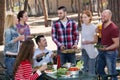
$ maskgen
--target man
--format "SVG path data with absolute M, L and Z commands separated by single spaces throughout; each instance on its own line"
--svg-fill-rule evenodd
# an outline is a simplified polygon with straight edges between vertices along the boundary
M 111 21 L 112 13 L 110 10 L 104 10 L 102 13 L 101 18 L 103 23 L 102 27 L 103 25 L 102 32 L 101 41 L 101 45 L 105 46 L 103 48 L 99 48 L 100 53 L 99 51 L 98 62 L 98 70 L 97 70 L 99 75 L 103 77 L 106 74 L 104 70 L 105 66 L 107 66 L 108 70 L 108 74 L 113 75 L 117 74 L 116 73 L 116 63 L 117 53 L 118 55 L 117 49 L 119 46 L 119 30 L 117 26 Z M 111 80 L 117 80 L 117 77 L 112 77 Z M 107 78 L 103 79 L 106 80 L 107 80 Z
M 39 66 L 43 65 L 41 64 L 52 62 L 52 55 L 53 57 L 52 53 L 53 55 L 52 51 L 46 49 L 45 47 L 47 47 L 47 42 L 44 36 L 42 35 L 40 35 L 35 38 L 36 43 L 38 46 L 37 50 L 36 48 L 35 50 L 33 60 L 34 58 L 34 67 Z
M 76 49 L 77 47 L 77 46 L 79 39 L 79 35 L 76 23 L 74 23 L 76 22 L 68 18 L 67 17 L 67 12 L 66 7 L 62 6 L 60 7 L 59 7 L 57 12 L 58 14 L 59 19 L 57 21 L 53 22 L 52 29 L 52 38 L 53 40 L 56 44 L 58 48 L 58 53 L 60 56 L 60 61 L 61 65 L 66 64 L 64 63 L 69 62 L 73 64 L 76 64 L 76 60 L 75 53 L 73 53 L 65 54 L 60 51 L 62 51 L 66 49 Z

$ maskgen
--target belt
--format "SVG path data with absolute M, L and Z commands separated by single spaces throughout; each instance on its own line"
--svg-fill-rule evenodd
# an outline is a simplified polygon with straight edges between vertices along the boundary
M 18 56 L 16 55 L 7 55 L 7 54 L 4 56 L 11 58 L 16 58 Z

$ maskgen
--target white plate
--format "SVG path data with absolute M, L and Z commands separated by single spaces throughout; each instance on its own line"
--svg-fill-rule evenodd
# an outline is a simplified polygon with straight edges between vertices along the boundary
M 53 74 L 57 72 L 58 71 L 54 71 L 50 72 L 45 70 L 45 73 L 49 74 Z

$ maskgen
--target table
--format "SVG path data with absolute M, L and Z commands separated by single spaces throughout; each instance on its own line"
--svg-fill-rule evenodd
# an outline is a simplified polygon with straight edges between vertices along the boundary
M 54 75 L 56 74 L 46 74 L 42 77 L 45 78 L 42 80 L 97 80 L 97 76 L 93 76 L 88 74 L 89 73 L 81 73 L 83 74 L 79 74 L 79 76 L 73 77 L 58 77 Z

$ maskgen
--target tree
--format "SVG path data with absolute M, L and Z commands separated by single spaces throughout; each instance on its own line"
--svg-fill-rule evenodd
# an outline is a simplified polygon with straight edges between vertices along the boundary
M 25 0 L 24 5 L 24 10 L 27 11 L 28 4 L 28 0 Z
M 120 9 L 119 4 L 120 6 L 120 0 L 108 0 L 108 7 L 112 12 L 113 16 L 112 17 L 113 22 L 115 22 L 118 26 L 120 30 Z M 120 46 L 119 48 L 119 58 L 120 56 Z M 119 36 L 119 38 L 120 38 L 120 37 Z M 120 42 L 120 39 L 119 40 Z M 119 45 L 120 45 L 120 44 L 119 43 Z
M 48 18 L 47 5 L 46 0 L 42 0 L 43 8 L 44 17 L 45 23 L 45 27 L 48 27 Z
M 1 7 L 0 12 L 0 45 L 3 44 L 3 38 L 4 28 L 5 16 L 5 0 L 0 0 L 0 9 Z

